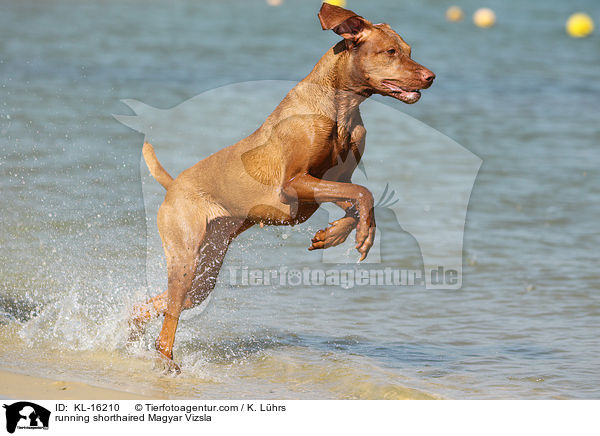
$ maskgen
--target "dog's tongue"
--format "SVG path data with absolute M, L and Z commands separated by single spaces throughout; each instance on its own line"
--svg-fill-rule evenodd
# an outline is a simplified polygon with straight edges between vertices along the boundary
M 405 92 L 403 89 L 391 82 L 387 81 L 382 81 L 382 84 L 391 90 L 395 92 Z
M 382 83 L 386 88 L 390 89 L 396 98 L 400 99 L 400 100 L 410 104 L 415 102 L 419 100 L 421 95 L 419 90 L 413 91 L 408 91 L 403 89 L 399 86 L 392 82 L 384 80 Z
M 394 92 L 403 93 L 407 95 L 414 95 L 419 93 L 419 91 L 412 91 L 406 90 L 404 89 L 392 82 L 386 81 L 382 81 L 382 84 Z

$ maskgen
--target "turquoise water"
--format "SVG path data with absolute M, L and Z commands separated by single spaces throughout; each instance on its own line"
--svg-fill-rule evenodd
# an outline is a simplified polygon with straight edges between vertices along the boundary
M 299 81 L 338 37 L 320 30 L 316 15 L 320 2 L 287 1 L 276 9 L 260 1 L 51 1 L 5 2 L 0 19 L 0 266 L 0 319 L 2 323 L 0 366 L 14 370 L 117 387 L 161 398 L 599 398 L 600 276 L 599 272 L 600 158 L 600 44 L 597 34 L 581 41 L 566 37 L 563 24 L 570 13 L 583 9 L 600 22 L 600 6 L 595 2 L 490 2 L 499 20 L 494 29 L 478 30 L 467 20 L 454 25 L 444 21 L 445 2 L 350 1 L 349 7 L 375 22 L 388 21 L 413 47 L 413 58 L 435 71 L 438 79 L 415 106 L 377 97 L 374 102 L 390 111 L 364 118 L 368 132 L 367 155 L 393 162 L 396 149 L 369 142 L 390 132 L 384 117 L 402 111 L 450 138 L 483 160 L 470 199 L 464 237 L 462 289 L 451 291 L 413 287 L 233 286 L 224 270 L 208 304 L 183 315 L 175 356 L 185 370 L 180 378 L 164 377 L 153 366 L 150 349 L 160 323 L 154 322 L 142 342 L 127 347 L 126 319 L 131 304 L 155 293 L 162 278 L 160 261 L 147 262 L 155 235 L 146 225 L 147 194 L 161 191 L 139 167 L 143 135 L 116 121 L 112 114 L 133 114 L 120 99 L 135 99 L 165 110 L 218 87 L 258 80 Z M 327 217 L 321 214 L 299 228 L 252 229 L 233 244 L 225 265 L 276 268 L 320 267 L 319 258 L 305 250 L 311 237 Z M 169 152 L 165 141 L 154 144 L 166 167 L 174 174 L 228 143 L 222 141 L 250 127 L 267 109 L 267 100 L 244 94 L 235 108 L 211 106 L 198 114 L 197 133 L 204 140 L 190 145 L 190 156 Z M 385 260 L 410 270 L 423 267 L 414 238 L 399 234 Z M 402 166 L 381 167 L 382 179 L 418 171 L 425 165 L 424 154 L 416 154 Z M 476 2 L 460 2 L 467 15 L 480 5 Z M 382 229 L 393 219 L 382 215 L 377 222 Z M 249 118 L 247 127 L 237 125 L 239 115 Z M 177 142 L 188 141 L 190 132 L 181 132 Z M 228 119 L 237 126 L 227 132 Z

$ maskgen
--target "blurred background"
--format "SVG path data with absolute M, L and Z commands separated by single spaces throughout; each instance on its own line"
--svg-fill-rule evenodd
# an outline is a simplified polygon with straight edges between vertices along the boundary
M 319 1 L 288 0 L 275 7 L 262 0 L 198 0 L 3 1 L 0 19 L 0 249 L 0 366 L 17 371 L 81 380 L 161 397 L 184 398 L 599 398 L 600 350 L 597 336 L 600 320 L 599 228 L 600 204 L 600 42 L 597 32 L 586 38 L 571 38 L 564 29 L 569 15 L 580 10 L 600 22 L 600 3 L 594 0 L 558 1 L 456 1 L 465 14 L 461 22 L 448 22 L 445 11 L 454 3 L 442 1 L 352 0 L 346 6 L 373 22 L 388 22 L 412 47 L 413 58 L 434 71 L 438 78 L 418 104 L 410 106 L 381 97 L 374 98 L 421 121 L 456 141 L 484 160 L 471 196 L 465 232 L 463 289 L 459 291 L 427 291 L 423 289 L 356 288 L 352 290 L 263 288 L 242 292 L 220 282 L 207 309 L 189 314 L 181 325 L 179 359 L 188 369 L 178 380 L 162 377 L 153 370 L 149 352 L 158 322 L 135 349 L 126 346 L 126 318 L 129 305 L 157 291 L 146 287 L 146 223 L 139 168 L 143 135 L 117 122 L 111 114 L 132 114 L 120 99 L 136 99 L 165 110 L 208 90 L 233 83 L 270 79 L 300 81 L 339 36 L 321 30 L 317 17 Z M 264 263 L 275 266 L 283 258 L 300 268 L 312 261 L 304 250 L 314 225 L 309 223 L 281 245 L 282 229 L 273 229 L 262 243 L 274 252 Z M 254 253 L 252 231 L 231 250 L 228 262 L 239 262 Z M 495 11 L 495 25 L 486 29 L 475 26 L 471 15 L 482 6 Z M 397 248 L 407 268 L 415 264 L 413 248 Z M 199 145 L 199 155 L 206 155 L 226 144 Z M 367 129 L 377 130 L 376 120 Z

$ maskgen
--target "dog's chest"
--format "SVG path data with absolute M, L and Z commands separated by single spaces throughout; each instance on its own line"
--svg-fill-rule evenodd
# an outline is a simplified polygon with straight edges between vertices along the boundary
M 327 153 L 321 164 L 321 177 L 330 180 L 339 180 L 342 176 L 352 172 L 357 166 L 362 154 L 362 148 L 360 145 L 364 138 L 359 131 L 365 130 L 362 125 L 346 123 L 347 124 L 335 123 L 332 127 L 331 134 L 326 145 Z

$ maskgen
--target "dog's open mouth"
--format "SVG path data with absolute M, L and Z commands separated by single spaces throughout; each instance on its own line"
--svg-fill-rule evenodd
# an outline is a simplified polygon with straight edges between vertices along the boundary
M 412 104 L 417 102 L 420 98 L 421 94 L 419 89 L 412 89 L 400 86 L 389 80 L 383 80 L 382 85 L 390 90 L 389 95 L 395 98 L 408 104 Z

